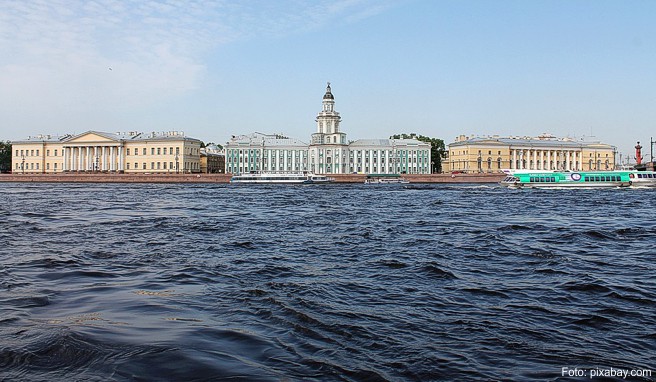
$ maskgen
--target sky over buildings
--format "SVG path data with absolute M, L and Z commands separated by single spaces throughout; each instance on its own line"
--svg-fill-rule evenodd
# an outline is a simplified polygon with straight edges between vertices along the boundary
M 0 3 L 0 140 L 14 140 L 37 134 L 80 133 L 88 130 L 115 131 L 180 131 L 205 141 L 224 142 L 232 135 L 254 132 L 282 133 L 308 142 L 327 82 L 331 82 L 337 109 L 343 116 L 342 128 L 350 139 L 383 138 L 396 133 L 414 132 L 451 142 L 458 134 L 532 136 L 543 133 L 597 140 L 616 145 L 625 156 L 639 140 L 648 151 L 656 120 L 656 1 L 617 0 L 471 1 L 466 0 L 196 1 L 139 1 L 5 0 Z

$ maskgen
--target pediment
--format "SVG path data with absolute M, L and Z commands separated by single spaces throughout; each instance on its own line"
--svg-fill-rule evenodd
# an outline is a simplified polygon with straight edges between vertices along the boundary
M 67 140 L 66 139 L 66 143 L 87 143 L 91 142 L 96 143 L 103 143 L 118 142 L 119 140 L 111 136 L 111 134 L 90 131 L 72 137 Z

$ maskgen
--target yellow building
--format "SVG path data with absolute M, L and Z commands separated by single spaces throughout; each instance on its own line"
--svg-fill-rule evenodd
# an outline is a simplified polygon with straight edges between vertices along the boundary
M 12 173 L 42 173 L 87 172 L 148 173 L 181 173 L 200 172 L 200 140 L 186 137 L 180 132 L 152 133 L 147 134 L 135 132 L 121 133 L 110 133 L 90 131 L 81 134 L 60 136 L 42 135 L 31 137 L 25 140 L 12 142 Z
M 448 159 L 444 161 L 444 170 L 448 172 L 464 172 L 469 173 L 492 172 L 499 172 L 506 169 L 587 171 L 588 170 L 615 170 L 616 156 L 616 147 L 603 143 L 578 141 L 567 138 L 557 138 L 550 135 L 544 134 L 535 138 L 527 137 L 469 137 L 462 135 L 456 138 L 456 141 L 448 145 Z

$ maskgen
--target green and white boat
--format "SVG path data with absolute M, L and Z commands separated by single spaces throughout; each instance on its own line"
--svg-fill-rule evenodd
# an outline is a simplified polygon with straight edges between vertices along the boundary
M 587 171 L 583 172 L 555 171 L 529 171 L 523 171 L 507 172 L 507 176 L 499 183 L 503 186 L 512 188 L 609 188 L 628 187 L 632 185 L 635 178 L 631 176 L 632 171 Z

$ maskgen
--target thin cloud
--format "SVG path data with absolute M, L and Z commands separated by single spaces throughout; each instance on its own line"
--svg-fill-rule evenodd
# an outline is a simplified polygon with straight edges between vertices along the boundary
M 95 1 L 47 0 L 6 0 L 0 3 L 0 106 L 0 112 L 6 115 L 13 113 L 15 122 L 21 120 L 20 114 L 96 112 L 101 116 L 109 111 L 103 105 L 112 104 L 111 111 L 136 110 L 164 99 L 181 95 L 201 87 L 207 71 L 204 58 L 218 45 L 243 40 L 300 33 L 351 19 L 356 15 L 372 15 L 383 9 L 380 2 L 369 0 L 352 0 L 312 2 L 296 1 L 215 1 L 191 0 L 183 2 L 169 1 L 111 0 Z

